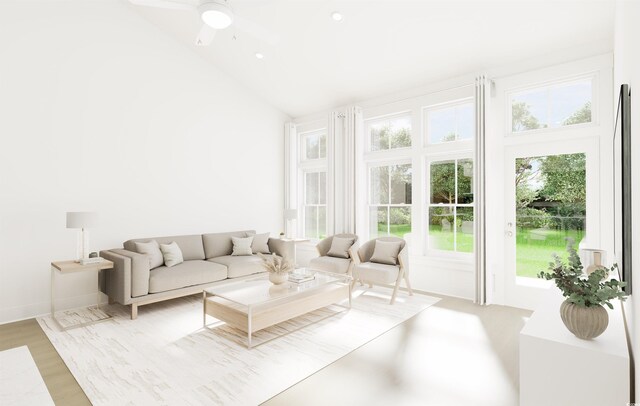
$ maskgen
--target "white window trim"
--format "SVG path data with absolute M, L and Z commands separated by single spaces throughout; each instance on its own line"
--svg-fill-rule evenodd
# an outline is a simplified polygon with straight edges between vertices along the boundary
M 459 151 L 446 154 L 435 154 L 424 156 L 424 182 L 423 189 L 425 192 L 423 202 L 420 203 L 424 206 L 423 214 L 424 234 L 424 244 L 423 248 L 425 256 L 433 258 L 448 259 L 458 260 L 462 262 L 471 262 L 473 259 L 473 252 L 465 252 L 442 250 L 434 249 L 430 248 L 430 239 L 429 230 L 430 226 L 429 217 L 429 212 L 431 207 L 469 207 L 474 208 L 474 231 L 475 229 L 475 195 L 474 198 L 474 203 L 468 204 L 458 204 L 448 205 L 431 204 L 431 183 L 430 174 L 431 164 L 435 162 L 448 161 L 470 160 L 474 162 L 473 151 Z M 456 201 L 457 199 L 457 176 L 455 185 L 456 191 Z M 475 161 L 473 169 L 475 170 Z
M 326 220 L 325 229 L 328 234 L 328 191 L 329 187 L 328 164 L 328 157 L 308 159 L 306 159 L 306 155 L 304 138 L 313 135 L 325 135 L 327 139 L 326 155 L 330 154 L 328 145 L 329 139 L 328 130 L 325 126 L 301 132 L 297 134 L 297 138 L 298 150 L 296 154 L 298 170 L 297 171 L 297 184 L 298 188 L 297 205 L 298 214 L 297 235 L 311 240 L 316 242 L 317 237 L 307 237 L 305 234 L 305 223 L 306 225 L 305 213 L 306 201 L 306 174 L 316 172 L 324 172 L 326 177 L 325 186 L 327 190 L 325 193 L 325 205 L 310 205 L 313 206 L 325 206 Z
M 307 236 L 305 233 L 306 218 L 305 217 L 305 208 L 310 207 L 314 207 L 318 208 L 323 207 L 325 208 L 325 226 L 324 224 L 325 233 L 327 233 L 328 222 L 327 211 L 328 206 L 327 197 L 327 192 L 325 189 L 325 204 L 308 204 L 306 201 L 306 175 L 310 173 L 325 173 L 325 188 L 327 188 L 327 178 L 328 176 L 326 166 L 323 168 L 319 166 L 314 168 L 309 168 L 301 169 L 301 204 L 299 217 L 301 224 L 301 236 L 314 241 L 320 239 L 314 236 Z M 318 217 L 316 220 L 316 230 L 320 230 L 320 222 Z M 318 178 L 318 198 L 320 195 L 320 182 Z
M 505 94 L 505 103 L 506 135 L 508 137 L 519 137 L 534 134 L 547 134 L 559 132 L 565 132 L 568 130 L 580 129 L 599 126 L 599 91 L 598 86 L 600 82 L 598 72 L 589 72 L 591 73 L 567 76 L 546 81 L 538 82 L 521 86 L 513 87 L 507 90 Z M 591 122 L 563 126 L 551 128 L 543 128 L 513 132 L 512 123 L 512 96 L 519 93 L 541 89 L 573 84 L 584 82 L 587 80 L 591 81 Z
M 370 219 L 371 207 L 385 207 L 389 208 L 393 207 L 408 208 L 411 210 L 411 215 L 413 219 L 413 192 L 412 195 L 412 203 L 408 204 L 404 203 L 400 204 L 394 204 L 390 203 L 384 204 L 376 204 L 372 203 L 371 198 L 372 193 L 371 186 L 371 169 L 378 167 L 385 167 L 399 165 L 412 165 L 412 161 L 411 156 L 399 159 L 388 159 L 368 162 L 366 166 L 366 178 L 367 184 L 366 189 L 367 193 L 366 202 L 366 216 L 369 221 L 367 222 L 369 227 L 371 224 Z M 367 231 L 367 238 L 370 238 L 372 229 L 368 228 Z M 389 220 L 389 214 L 387 214 L 387 222 L 388 228 L 390 227 Z M 412 189 L 413 187 L 413 165 L 412 167 Z M 390 236 L 391 234 L 387 232 L 386 236 Z M 391 193 L 390 189 L 388 193 Z

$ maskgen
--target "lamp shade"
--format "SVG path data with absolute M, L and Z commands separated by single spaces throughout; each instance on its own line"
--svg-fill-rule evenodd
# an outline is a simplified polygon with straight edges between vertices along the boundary
M 93 212 L 66 212 L 66 228 L 75 229 L 93 228 L 97 227 L 98 219 L 97 213 Z
M 297 209 L 287 209 L 285 210 L 284 211 L 284 218 L 287 220 L 292 220 L 297 219 Z

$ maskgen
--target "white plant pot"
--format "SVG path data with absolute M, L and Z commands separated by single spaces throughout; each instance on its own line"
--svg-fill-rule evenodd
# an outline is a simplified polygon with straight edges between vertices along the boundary
M 603 333 L 607 328 L 609 319 L 607 311 L 603 306 L 583 307 L 578 306 L 565 300 L 560 307 L 560 314 L 563 322 L 569 331 L 573 333 L 576 337 L 587 340 L 597 337 Z
M 288 273 L 280 273 L 270 272 L 269 275 L 269 281 L 275 285 L 280 285 L 288 281 Z

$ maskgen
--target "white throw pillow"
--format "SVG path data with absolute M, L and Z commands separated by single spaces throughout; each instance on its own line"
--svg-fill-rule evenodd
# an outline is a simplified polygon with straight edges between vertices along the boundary
M 253 253 L 251 246 L 252 245 L 253 237 L 248 237 L 242 238 L 236 237 L 232 237 L 233 249 L 232 256 L 239 256 L 252 255 Z
M 251 233 L 247 233 L 247 237 L 253 237 L 253 240 L 251 246 L 253 254 L 257 254 L 259 253 L 266 254 L 270 254 L 268 243 L 270 233 L 257 234 Z
M 401 245 L 401 242 L 388 241 L 384 241 L 376 240 L 373 254 L 370 260 L 370 262 L 392 265 L 397 265 L 397 260 Z
M 182 253 L 179 247 L 176 242 L 172 242 L 169 244 L 161 244 L 159 245 L 163 255 L 164 261 L 165 266 L 170 267 L 174 266 L 183 262 L 184 262 Z
M 331 246 L 327 254 L 327 256 L 335 257 L 340 258 L 344 258 L 349 259 L 349 254 L 348 250 L 350 249 L 354 242 L 354 238 L 334 237 L 333 236 Z
M 149 260 L 150 270 L 155 268 L 163 265 L 164 261 L 163 255 L 160 249 L 158 242 L 156 240 L 152 240 L 147 242 L 135 242 L 136 251 L 141 254 L 145 254 L 149 256 Z

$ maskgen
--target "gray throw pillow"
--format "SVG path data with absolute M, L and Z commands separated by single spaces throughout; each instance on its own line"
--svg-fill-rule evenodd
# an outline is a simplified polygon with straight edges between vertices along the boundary
M 247 233 L 247 237 L 254 237 L 251 245 L 252 253 L 255 254 L 261 253 L 264 254 L 270 254 L 268 243 L 270 233 L 257 234 L 251 233 Z
M 158 242 L 156 240 L 152 240 L 147 242 L 135 242 L 136 251 L 141 254 L 148 255 L 149 260 L 150 270 L 155 268 L 163 265 L 164 261 L 163 255 L 160 249 Z
M 182 252 L 176 242 L 172 242 L 169 244 L 160 244 L 160 249 L 162 252 L 165 266 L 170 267 L 177 265 L 184 262 Z
M 354 238 L 334 237 L 333 236 L 331 246 L 327 254 L 327 256 L 335 257 L 340 258 L 350 258 L 348 250 L 353 244 L 355 240 Z
M 399 252 L 400 252 L 401 242 L 388 241 L 384 241 L 376 240 L 373 254 L 370 260 L 370 262 L 392 265 L 397 265 L 397 260 Z
M 251 246 L 254 237 L 248 237 L 242 238 L 236 237 L 232 237 L 233 249 L 232 256 L 241 256 L 252 255 L 253 253 Z

